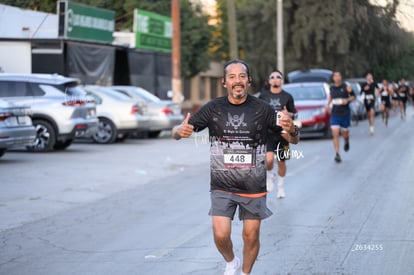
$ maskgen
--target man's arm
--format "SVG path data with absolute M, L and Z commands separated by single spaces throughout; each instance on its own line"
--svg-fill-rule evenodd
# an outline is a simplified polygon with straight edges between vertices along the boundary
M 286 106 L 284 106 L 283 111 L 287 114 L 293 119 L 295 119 L 295 116 L 297 112 L 294 104 L 294 100 L 292 96 L 290 95 L 288 100 Z
M 355 98 L 355 94 L 352 89 L 348 84 L 346 88 L 346 89 L 349 95 L 348 101 L 347 103 L 349 103 L 351 101 L 355 100 L 356 96 Z
M 325 105 L 325 109 L 329 114 L 331 110 L 330 110 L 332 102 L 332 98 L 330 94 L 328 97 L 328 101 L 326 107 Z

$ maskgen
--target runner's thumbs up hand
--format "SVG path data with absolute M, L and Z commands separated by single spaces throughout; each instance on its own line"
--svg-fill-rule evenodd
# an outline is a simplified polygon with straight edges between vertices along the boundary
M 293 121 L 289 115 L 282 112 L 281 111 L 282 115 L 280 119 L 280 125 L 282 128 L 284 130 L 289 133 L 293 132 L 294 130 L 294 125 Z
M 191 116 L 190 112 L 189 114 L 188 112 L 183 122 L 183 124 L 188 125 L 189 120 Z
M 182 138 L 187 138 L 191 136 L 193 132 L 194 126 L 190 124 L 189 125 L 189 121 L 191 114 L 189 113 L 188 112 L 184 120 L 180 126 L 179 126 L 177 130 L 177 134 Z
M 286 106 L 287 105 L 283 106 L 282 112 L 292 118 L 293 116 L 293 114 L 288 111 Z
M 288 112 L 286 106 L 287 105 L 283 106 L 282 111 L 283 113 L 288 114 Z

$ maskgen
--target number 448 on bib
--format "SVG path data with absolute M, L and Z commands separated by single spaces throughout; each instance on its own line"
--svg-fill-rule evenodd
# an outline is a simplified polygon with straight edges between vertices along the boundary
M 254 164 L 253 157 L 253 150 L 249 149 L 224 149 L 223 153 L 224 157 L 224 167 L 227 168 L 250 168 L 254 167 L 253 162 Z

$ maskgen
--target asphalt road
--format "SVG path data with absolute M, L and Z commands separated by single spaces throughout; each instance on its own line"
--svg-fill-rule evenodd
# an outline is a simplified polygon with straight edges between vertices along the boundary
M 202 133 L 190 139 L 177 141 L 166 138 L 155 140 L 128 140 L 124 143 L 105 146 L 86 143 L 73 144 L 67 151 L 44 154 L 34 154 L 21 151 L 8 152 L 0 161 L 0 275 L 129 274 L 197 274 L 221 274 L 225 264 L 213 245 L 210 218 L 207 214 L 209 207 L 209 147 Z M 298 159 L 288 161 L 288 175 L 286 179 L 286 198 L 278 201 L 274 192 L 268 195 L 268 206 L 275 214 L 263 222 L 261 236 L 261 250 L 252 274 L 414 274 L 414 158 L 414 114 L 410 109 L 406 122 L 393 117 L 387 129 L 377 117 L 376 136 L 369 136 L 367 122 L 363 121 L 359 126 L 352 128 L 350 153 L 342 153 L 343 161 L 340 165 L 333 162 L 334 154 L 331 140 L 305 140 L 292 148 Z M 236 254 L 242 257 L 241 222 L 235 219 L 233 229 L 233 238 Z

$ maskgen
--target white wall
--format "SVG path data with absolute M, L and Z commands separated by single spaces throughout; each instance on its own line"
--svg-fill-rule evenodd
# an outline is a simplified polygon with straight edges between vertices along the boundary
M 113 33 L 113 37 L 114 39 L 113 44 L 127 46 L 131 48 L 135 48 L 136 37 L 134 32 L 115 32 Z
M 0 38 L 58 38 L 58 18 L 57 14 L 53 14 L 29 10 L 25 10 L 18 8 L 1 4 L 0 5 Z
M 31 73 L 32 68 L 31 59 L 31 42 L 10 42 L 0 41 L 0 72 L 7 73 Z

